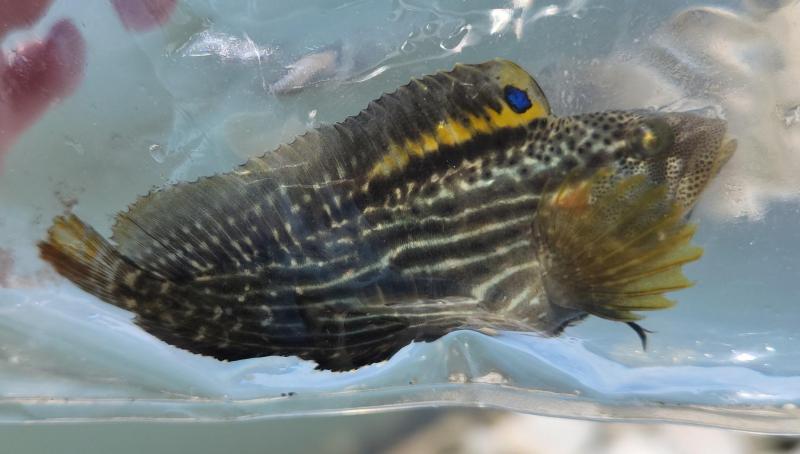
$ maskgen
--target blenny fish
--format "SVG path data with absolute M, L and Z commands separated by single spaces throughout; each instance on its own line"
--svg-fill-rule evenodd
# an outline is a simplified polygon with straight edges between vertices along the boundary
M 374 101 L 358 115 L 305 133 L 293 141 L 225 173 L 155 190 L 117 215 L 110 242 L 71 213 L 57 217 L 40 247 L 41 257 L 80 288 L 104 301 L 135 313 L 135 323 L 161 340 L 188 351 L 229 361 L 277 354 L 314 360 L 320 368 L 341 371 L 385 360 L 411 341 L 431 341 L 457 329 L 525 331 L 551 337 L 589 315 L 630 324 L 644 338 L 637 311 L 669 308 L 673 303 L 662 294 L 689 286 L 680 266 L 699 257 L 701 250 L 689 244 L 695 229 L 686 220 L 700 193 L 734 151 L 736 142 L 727 138 L 725 121 L 686 113 L 662 113 L 651 111 L 612 111 L 571 116 L 554 116 L 538 83 L 514 62 L 494 60 L 421 77 Z

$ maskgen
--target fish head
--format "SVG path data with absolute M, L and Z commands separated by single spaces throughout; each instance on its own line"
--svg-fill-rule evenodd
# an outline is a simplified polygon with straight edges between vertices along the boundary
M 642 174 L 651 185 L 665 185 L 666 199 L 681 207 L 684 213 L 688 213 L 694 207 L 703 191 L 730 158 L 736 149 L 736 141 L 728 137 L 726 121 L 718 118 L 711 118 L 692 113 L 668 113 L 634 112 L 626 129 L 627 146 L 624 153 L 620 153 L 611 165 L 614 181 Z
M 686 288 L 692 284 L 681 272 L 682 265 L 698 259 L 703 251 L 689 243 L 696 229 L 685 220 L 704 189 L 734 152 L 737 142 L 728 139 L 724 120 L 687 113 L 609 112 L 584 116 L 572 123 L 570 129 L 582 136 L 571 141 L 583 147 L 584 165 L 571 172 L 547 191 L 539 206 L 534 227 L 534 242 L 538 248 L 537 257 L 541 266 L 545 305 L 540 305 L 537 310 L 547 309 L 538 319 L 546 321 L 554 334 L 590 315 L 626 323 L 633 327 L 643 340 L 645 331 L 635 323 L 641 316 L 636 312 L 665 309 L 675 304 L 663 294 Z

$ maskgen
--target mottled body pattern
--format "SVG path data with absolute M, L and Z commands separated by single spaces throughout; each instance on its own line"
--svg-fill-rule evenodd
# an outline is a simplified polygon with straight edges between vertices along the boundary
M 232 171 L 150 193 L 118 216 L 110 244 L 73 215 L 57 218 L 48 240 L 40 244 L 43 257 L 84 290 L 136 314 L 136 323 L 164 341 L 190 351 L 229 360 L 271 355 L 295 355 L 316 361 L 322 368 L 344 370 L 383 360 L 412 341 L 433 340 L 454 329 L 486 327 L 531 330 L 549 336 L 590 313 L 621 321 L 634 320 L 621 312 L 593 310 L 575 302 L 560 302 L 550 293 L 536 222 L 543 198 L 560 186 L 563 194 L 548 206 L 565 205 L 564 181 L 577 188 L 600 169 L 607 169 L 597 188 L 607 188 L 629 175 L 646 175 L 648 184 L 660 187 L 662 198 L 687 211 L 722 162 L 720 148 L 730 155 L 733 145 L 723 145 L 724 123 L 684 114 L 658 115 L 639 112 L 609 112 L 568 117 L 553 116 L 537 83 L 514 63 L 499 60 L 477 65 L 459 65 L 452 71 L 425 76 L 371 103 L 363 112 L 340 123 L 316 129 Z M 605 189 L 585 194 L 585 201 L 602 194 Z M 632 309 L 667 307 L 661 303 Z

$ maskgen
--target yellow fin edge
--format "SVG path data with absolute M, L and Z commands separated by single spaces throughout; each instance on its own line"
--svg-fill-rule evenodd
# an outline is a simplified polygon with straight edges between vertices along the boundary
M 545 270 L 544 277 L 549 299 L 554 297 L 556 304 L 612 320 L 628 322 L 642 319 L 635 311 L 667 309 L 675 304 L 663 294 L 689 287 L 693 284 L 682 272 L 682 266 L 700 258 L 703 250 L 690 244 L 696 230 L 695 226 L 687 224 L 676 201 L 670 200 L 665 187 L 649 183 L 643 176 L 614 178 L 608 169 L 604 169 L 587 178 L 569 174 L 557 188 L 549 188 L 538 209 L 534 227 L 539 256 Z

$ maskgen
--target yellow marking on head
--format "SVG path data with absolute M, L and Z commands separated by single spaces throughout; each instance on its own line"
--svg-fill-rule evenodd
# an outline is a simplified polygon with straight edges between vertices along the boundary
M 476 135 L 470 130 L 468 125 L 465 125 L 450 118 L 440 121 L 436 128 L 436 135 L 438 143 L 445 145 L 454 145 L 466 142 Z
M 461 122 L 449 117 L 439 122 L 432 133 L 422 133 L 418 138 L 406 140 L 403 144 L 391 143 L 382 159 L 374 165 L 368 174 L 369 179 L 382 176 L 386 177 L 397 171 L 402 171 L 408 164 L 412 157 L 419 158 L 431 153 L 438 152 L 441 146 L 450 146 L 462 144 L 472 139 L 479 134 L 495 133 L 502 129 L 522 126 L 535 119 L 544 117 L 548 115 L 548 108 L 540 102 L 534 102 L 530 108 L 522 113 L 515 112 L 504 103 L 500 113 L 487 107 L 485 111 L 487 118 L 471 114 L 467 114 L 466 122 Z
M 534 83 L 530 74 L 524 69 L 517 64 L 511 61 L 502 59 L 496 59 L 489 63 L 493 69 L 494 74 L 499 77 L 498 84 L 502 87 L 507 85 L 511 85 L 527 91 L 530 86 Z
M 405 148 L 410 156 L 419 157 L 423 156 L 426 153 L 421 143 L 408 139 L 405 143 Z
M 422 134 L 420 139 L 424 153 L 427 153 L 438 150 L 439 146 L 434 137 L 428 134 Z
M 492 127 L 486 119 L 471 114 L 467 117 L 470 123 L 470 127 L 474 130 L 479 133 L 489 133 L 493 131 Z
M 469 141 L 479 134 L 494 134 L 503 129 L 523 126 L 538 118 L 542 118 L 550 115 L 550 108 L 544 95 L 535 80 L 521 67 L 507 60 L 496 60 L 478 65 L 456 65 L 461 71 L 487 71 L 492 84 L 497 84 L 501 88 L 509 85 L 525 91 L 531 100 L 531 106 L 522 113 L 515 112 L 507 103 L 505 99 L 498 99 L 503 107 L 499 112 L 487 106 L 484 111 L 476 115 L 468 112 L 462 112 L 467 117 L 462 121 L 449 116 L 438 122 L 432 131 L 427 131 L 416 137 L 407 139 L 400 143 L 391 143 L 384 156 L 373 167 L 368 174 L 368 179 L 384 177 L 403 170 L 413 158 L 419 158 L 429 154 L 438 152 L 441 146 L 450 146 L 459 145 Z M 428 86 L 415 79 L 414 83 L 426 91 Z
M 652 131 L 648 130 L 644 133 L 642 140 L 642 142 L 643 146 L 647 149 L 651 149 L 657 142 L 657 137 Z
M 404 168 L 408 164 L 409 158 L 410 160 L 408 148 L 403 148 L 393 143 L 389 144 L 387 153 L 384 155 L 382 160 L 374 166 L 370 173 L 370 177 L 381 174 L 387 176 L 391 174 L 395 170 Z
M 511 108 L 504 104 L 500 112 L 487 107 L 485 110 L 490 119 L 490 123 L 496 128 L 509 128 L 522 126 L 538 118 L 542 118 L 548 116 L 548 111 L 542 103 L 538 102 L 534 102 L 529 109 L 522 113 L 516 113 Z
M 407 149 L 396 145 L 392 145 L 389 149 L 389 156 L 394 160 L 394 164 L 399 168 L 404 168 L 408 163 L 409 159 L 409 153 Z
M 547 99 L 539 86 L 532 76 L 524 69 L 515 63 L 504 59 L 498 59 L 485 63 L 480 66 L 497 79 L 496 85 L 502 89 L 507 86 L 511 86 L 523 91 L 527 94 L 533 105 L 522 114 L 515 114 L 526 118 L 522 121 L 529 121 L 536 118 L 549 115 L 550 109 Z
M 421 157 L 429 153 L 437 151 L 439 147 L 439 142 L 431 134 L 421 134 L 418 140 L 407 139 L 402 146 L 395 143 L 390 143 L 387 152 L 381 160 L 373 166 L 368 175 L 370 179 L 377 176 L 390 176 L 394 171 L 399 171 L 405 168 L 412 157 Z

